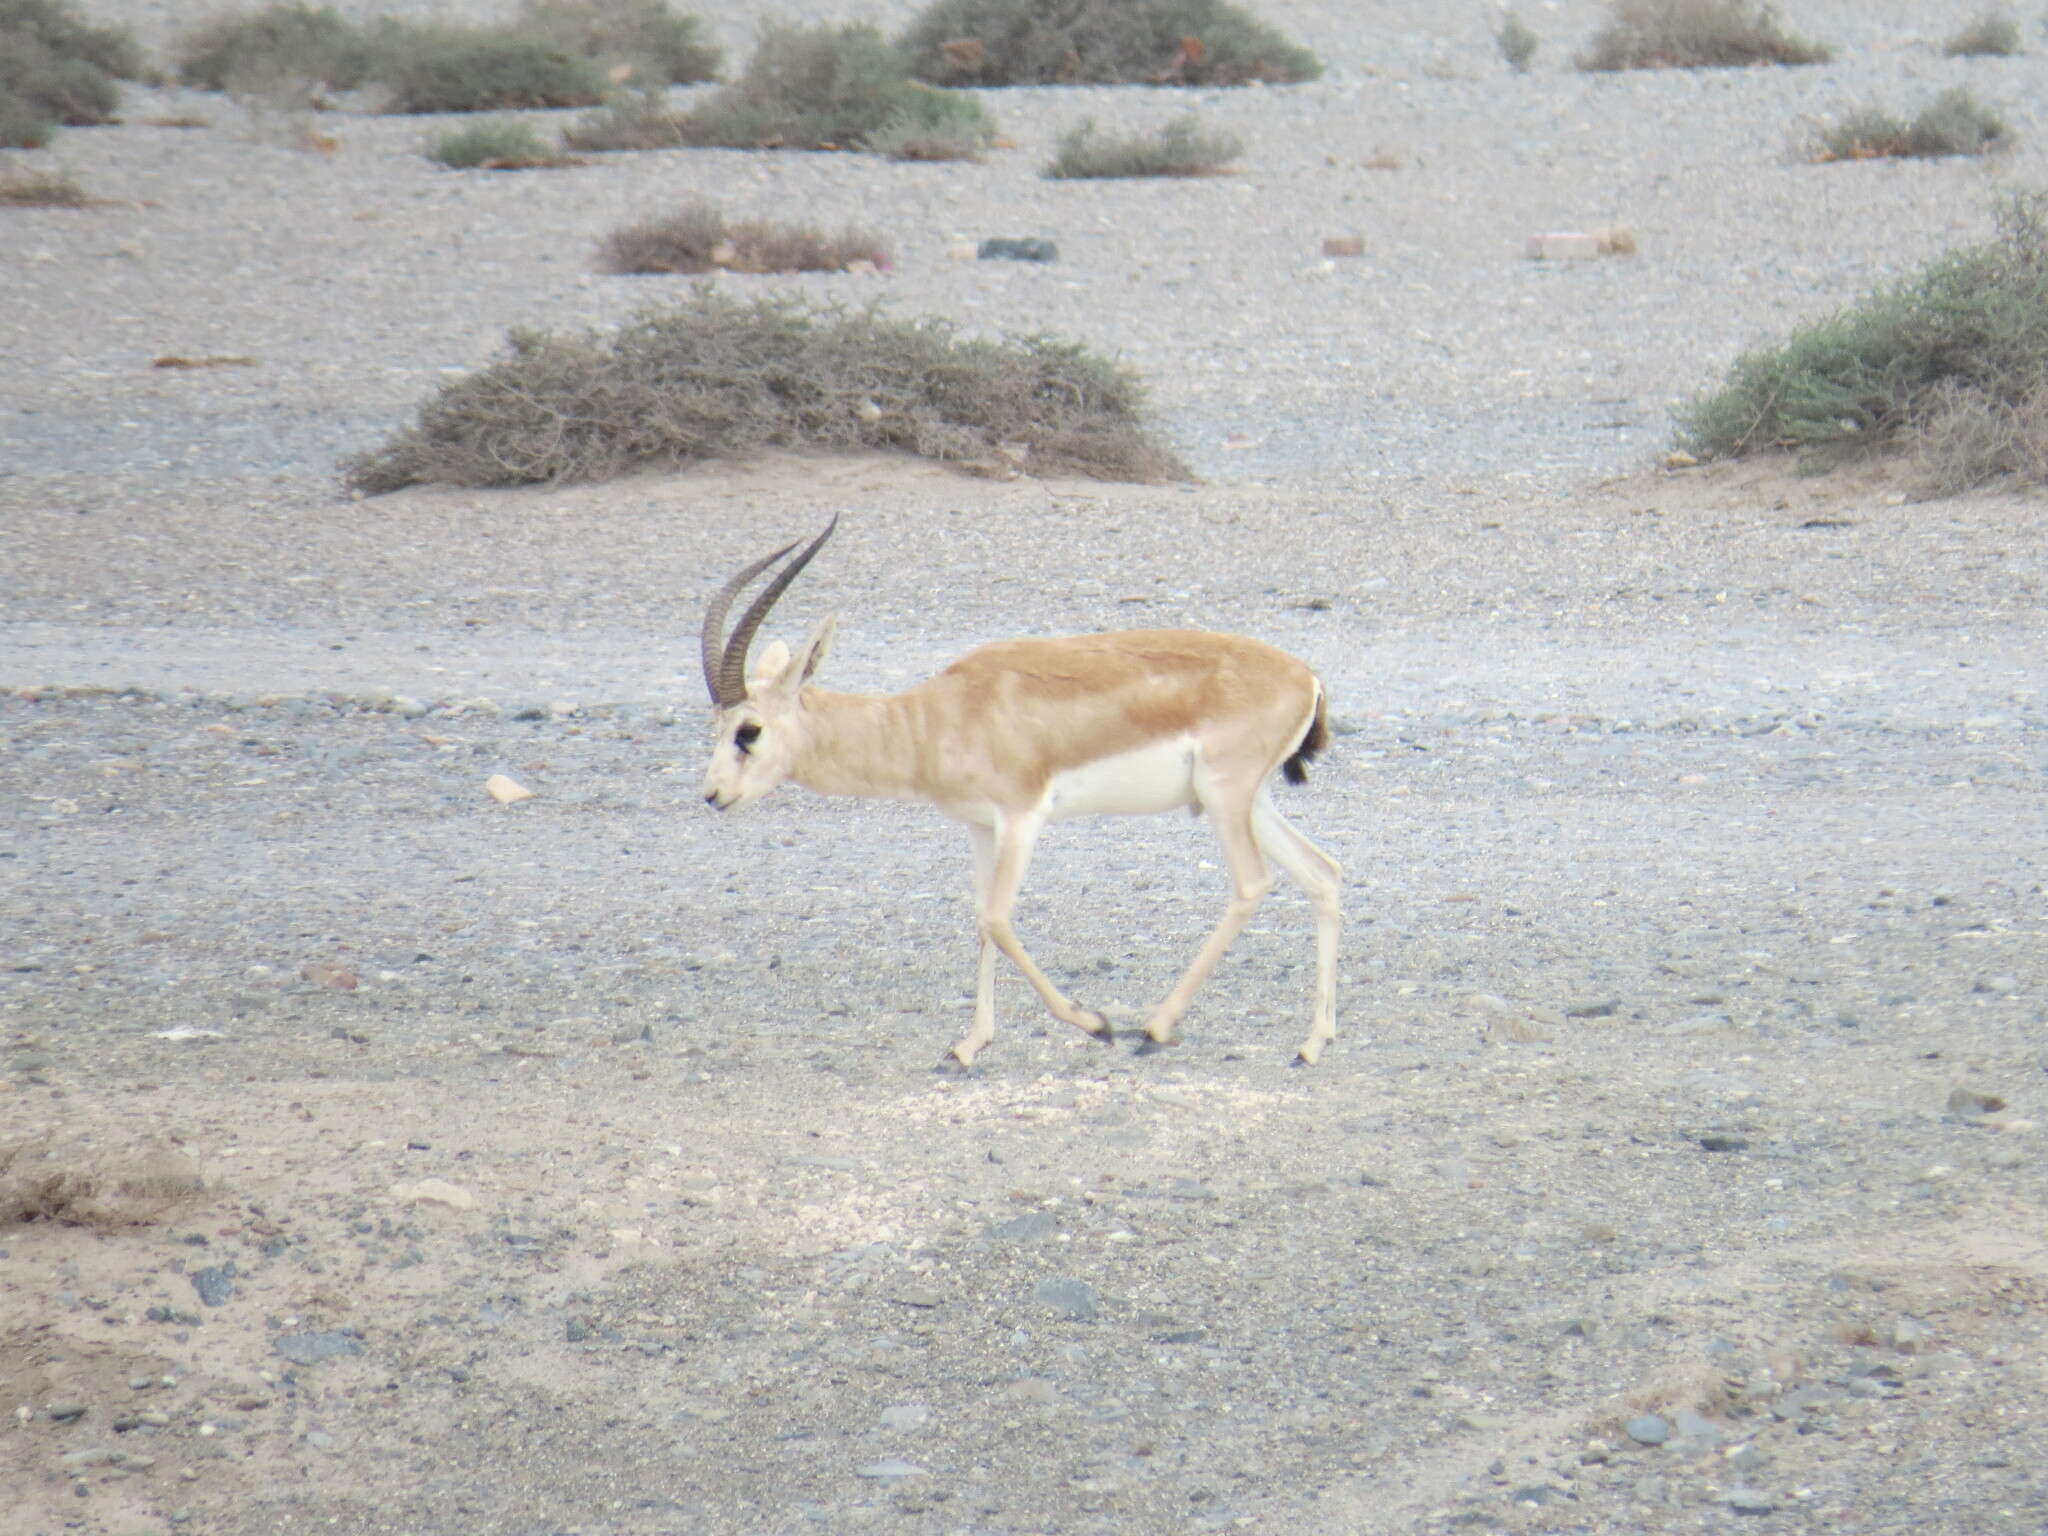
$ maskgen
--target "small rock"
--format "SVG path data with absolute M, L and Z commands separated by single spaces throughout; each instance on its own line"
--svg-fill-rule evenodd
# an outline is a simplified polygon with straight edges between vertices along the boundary
M 1081 1280 L 1064 1277 L 1055 1277 L 1040 1281 L 1034 1288 L 1033 1301 L 1054 1310 L 1067 1319 L 1077 1321 L 1092 1321 L 1097 1317 L 1098 1297 L 1095 1288 Z
M 334 990 L 351 991 L 356 990 L 360 984 L 358 976 L 351 970 L 339 965 L 323 962 L 314 962 L 301 967 L 300 974 L 301 978 L 316 985 Z
M 72 1401 L 61 1401 L 47 1405 L 45 1412 L 47 1417 L 54 1422 L 63 1423 L 73 1422 L 83 1417 L 88 1412 L 88 1406 L 84 1403 Z
M 1747 1149 L 1749 1142 L 1745 1137 L 1721 1133 L 1709 1133 L 1698 1138 L 1698 1143 L 1705 1152 L 1739 1152 Z
M 221 1265 L 208 1267 L 192 1272 L 189 1277 L 202 1303 L 211 1307 L 224 1306 L 234 1295 L 235 1266 L 232 1261 Z
M 881 1427 L 887 1430 L 901 1432 L 922 1428 L 931 1419 L 932 1411 L 928 1405 L 917 1403 L 893 1405 L 884 1409 L 880 1416 Z
M 1671 1436 L 1671 1425 L 1663 1418 L 1653 1413 L 1630 1418 L 1623 1426 L 1625 1433 L 1639 1444 L 1652 1446 L 1665 1444 Z
M 1724 1497 L 1725 1503 L 1734 1513 L 1751 1516 L 1761 1516 L 1771 1514 L 1777 1507 L 1774 1500 L 1759 1491 L 1747 1488 L 1737 1488 L 1729 1491 Z
M 1057 1230 L 1057 1222 L 1049 1212 L 1031 1211 L 992 1225 L 987 1234 L 994 1239 L 1011 1242 L 1025 1242 L 1038 1241 L 1052 1236 Z
M 1610 1017 L 1618 1012 L 1620 1004 L 1618 999 L 1605 999 L 1596 1001 L 1582 1002 L 1568 1005 L 1563 1011 L 1568 1019 L 1589 1019 Z
M 123 1459 L 123 1453 L 108 1447 L 93 1447 L 65 1453 L 59 1457 L 59 1465 L 69 1473 L 95 1467 L 112 1465 Z
M 897 1458 L 888 1458 L 856 1469 L 856 1475 L 863 1478 L 889 1480 L 928 1475 L 924 1469 Z
M 1979 1117 L 2003 1111 L 2007 1106 L 2007 1101 L 2001 1097 L 1959 1086 L 1951 1091 L 1947 1100 L 1946 1107 L 1949 1114 L 1962 1117 Z
M 1915 1353 L 1929 1341 L 1932 1336 L 1928 1326 L 1911 1317 L 1900 1317 L 1894 1323 L 1891 1330 L 1891 1342 L 1893 1347 L 1903 1353 Z
M 337 1357 L 363 1354 L 366 1348 L 360 1339 L 351 1334 L 337 1330 L 309 1331 L 279 1336 L 272 1345 L 276 1352 L 294 1364 L 308 1366 Z
M 1977 979 L 1973 985 L 1973 991 L 1978 993 L 2005 996 L 2012 995 L 2018 991 L 2020 986 L 2019 980 L 2015 976 L 2001 974 Z
M 1322 254 L 1329 258 L 1359 258 L 1365 254 L 1365 242 L 1361 236 L 1340 236 L 1338 237 L 1325 237 L 1321 244 Z
M 430 1178 L 411 1183 L 400 1183 L 393 1186 L 391 1192 L 394 1198 L 406 1204 L 434 1203 L 461 1210 L 471 1210 L 477 1207 L 476 1195 L 461 1187 L 440 1179 Z
M 1058 255 L 1057 245 L 1052 240 L 1038 237 L 994 237 L 981 240 L 975 253 L 980 260 L 1005 259 L 1039 263 L 1049 263 L 1055 261 Z
M 510 804 L 533 798 L 533 793 L 505 774 L 493 774 L 486 780 L 485 790 L 499 804 Z

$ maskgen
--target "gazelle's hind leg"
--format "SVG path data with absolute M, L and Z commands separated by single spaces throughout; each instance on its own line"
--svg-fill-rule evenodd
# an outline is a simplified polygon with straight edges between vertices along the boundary
M 1017 938 L 1009 920 L 1044 819 L 1037 817 L 1014 817 L 997 829 L 971 827 L 976 863 L 976 893 L 981 943 L 978 959 L 975 1019 L 969 1034 L 952 1049 L 951 1056 L 963 1068 L 971 1066 L 975 1054 L 994 1037 L 993 985 L 994 951 L 999 950 L 1017 966 L 1054 1016 L 1105 1042 L 1112 1038 L 1112 1027 L 1101 1013 L 1079 1007 L 1064 995 L 1039 968 Z
M 1260 847 L 1303 888 L 1315 910 L 1317 966 L 1311 1032 L 1297 1052 L 1302 1064 L 1314 1065 L 1325 1045 L 1335 1037 L 1335 999 L 1337 958 L 1341 919 L 1340 899 L 1341 871 L 1339 864 L 1289 824 L 1262 791 L 1253 809 L 1252 824 Z
M 1155 1011 L 1146 1026 L 1139 1050 L 1151 1050 L 1172 1043 L 1174 1029 L 1192 1000 L 1273 884 L 1255 834 L 1251 809 L 1241 803 L 1235 806 L 1205 802 L 1203 806 L 1213 821 L 1232 880 L 1233 891 L 1225 913 L 1179 981 Z

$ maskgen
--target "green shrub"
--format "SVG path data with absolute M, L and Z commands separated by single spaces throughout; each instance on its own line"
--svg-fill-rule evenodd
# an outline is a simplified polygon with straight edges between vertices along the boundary
M 993 125 L 978 101 L 969 96 L 913 82 L 883 123 L 864 137 L 861 148 L 894 161 L 925 161 L 978 160 L 994 138 Z
M 721 270 L 745 273 L 844 271 L 855 262 L 867 262 L 880 269 L 890 264 L 889 247 L 877 234 L 853 228 L 829 235 L 810 227 L 767 220 L 729 222 L 713 204 L 695 199 L 667 217 L 616 229 L 600 243 L 600 262 L 606 270 L 618 274 L 690 274 Z
M 1946 56 L 2014 56 L 2023 51 L 2020 26 L 2010 14 L 2000 9 L 1994 8 L 1984 12 L 1949 38 L 1943 46 Z
M 80 20 L 63 0 L 0 0 L 0 53 L 10 52 L 22 37 L 33 40 L 58 58 L 80 60 L 117 79 L 140 79 L 146 72 L 142 49 L 127 29 L 97 28 Z
M 1946 253 L 1909 278 L 1825 319 L 1799 327 L 1781 346 L 1742 355 L 1720 387 L 1694 401 L 1679 419 L 1680 443 L 1699 457 L 1731 457 L 1771 448 L 1847 443 L 1884 444 L 1937 427 L 1942 417 L 1966 408 L 1979 423 L 2033 409 L 2048 369 L 2048 195 L 2026 192 L 1999 204 L 1997 237 L 1987 243 Z
M 848 149 L 858 147 L 907 113 L 927 121 L 937 109 L 930 100 L 931 88 L 909 79 L 900 56 L 871 25 L 803 28 L 774 25 L 764 27 L 756 51 L 742 76 L 679 122 L 684 141 L 692 145 L 741 148 Z M 993 133 L 979 104 L 969 97 L 949 95 L 954 131 L 971 121 L 983 123 L 985 135 Z
M 705 285 L 680 305 L 644 313 L 614 333 L 513 332 L 508 352 L 488 366 L 441 389 L 394 440 L 344 466 L 348 486 L 371 495 L 418 483 L 499 485 L 613 477 L 639 467 L 748 456 L 766 449 L 897 450 L 950 462 L 1003 463 L 1005 448 L 1022 443 L 1021 467 L 1031 473 L 1080 473 L 1113 480 L 1182 478 L 1184 467 L 1148 435 L 1141 421 L 1141 388 L 1129 373 L 1077 346 L 1043 337 L 1000 340 L 964 339 L 942 321 L 885 318 L 874 310 L 815 309 L 785 297 L 739 302 Z
M 1814 141 L 1814 159 L 1825 161 L 1983 154 L 2010 145 L 2010 131 L 2001 117 L 1977 101 L 1966 88 L 1957 87 L 1945 92 L 1909 122 L 1876 108 L 1855 112 L 1838 124 L 1818 130 Z
M 0 34 L 0 97 L 16 101 L 25 115 L 47 125 L 86 126 L 110 122 L 118 106 L 119 88 L 114 78 L 90 60 L 58 54 L 37 38 L 22 33 Z
M 607 105 L 574 121 L 561 135 L 566 148 L 584 152 L 638 151 L 679 147 L 686 142 L 680 118 L 670 108 L 661 90 L 628 91 Z
M 1225 0 L 936 0 L 913 21 L 898 43 L 917 78 L 943 85 L 1006 85 L 1143 83 L 1194 86 L 1228 86 L 1252 82 L 1291 83 L 1318 78 L 1322 68 L 1316 57 Z
M 48 114 L 39 110 L 26 99 L 0 85 L 0 148 L 34 149 L 44 147 L 55 133 L 57 126 Z
M 244 89 L 257 82 L 289 78 L 317 82 L 338 90 L 356 90 L 389 64 L 377 34 L 354 25 L 332 9 L 301 4 L 272 4 L 255 13 L 221 17 L 186 36 L 179 51 L 178 78 L 189 87 L 214 90 Z M 395 42 L 395 35 L 387 33 L 381 41 Z
M 53 207 L 78 208 L 90 206 L 92 199 L 76 181 L 60 173 L 23 172 L 0 172 L 0 205 L 27 207 Z
M 664 0 L 523 0 L 513 30 L 550 44 L 572 55 L 594 59 L 608 65 L 630 66 L 634 78 L 659 83 L 689 84 L 716 78 L 721 61 L 721 50 L 704 36 L 698 18 L 673 14 Z
M 1217 174 L 1244 151 L 1242 142 L 1232 136 L 1206 133 L 1193 115 L 1184 115 L 1151 134 L 1115 135 L 1099 131 L 1091 120 L 1085 120 L 1059 137 L 1055 159 L 1042 172 L 1047 178 L 1064 179 L 1139 177 L 1184 177 Z
M 503 31 L 436 29 L 415 29 L 392 64 L 386 81 L 392 94 L 386 110 L 397 113 L 420 114 L 578 107 L 594 105 L 605 99 L 609 83 L 602 69 L 591 60 L 574 57 L 551 45 Z
M 1500 16 L 1494 35 L 1497 46 L 1503 58 L 1516 73 L 1526 73 L 1540 45 L 1540 39 L 1511 9 Z
M 1610 0 L 1608 17 L 1576 64 L 1584 71 L 1611 71 L 1627 69 L 1746 66 L 1759 64 L 1804 65 L 1828 61 L 1832 50 L 1784 31 L 1772 7 L 1753 0 Z
M 486 169 L 499 170 L 544 168 L 573 163 L 551 150 L 531 127 L 516 120 L 483 120 L 443 133 L 431 140 L 425 151 L 428 158 L 451 169 Z
M 144 71 L 140 48 L 127 31 L 92 27 L 75 17 L 70 7 L 55 0 L 0 0 L 0 147 L 35 148 L 46 144 L 58 125 L 93 125 L 112 121 L 119 102 L 118 78 L 135 78 Z

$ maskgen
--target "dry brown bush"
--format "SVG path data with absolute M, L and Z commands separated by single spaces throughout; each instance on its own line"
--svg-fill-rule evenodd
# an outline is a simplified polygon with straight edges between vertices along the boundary
M 80 184 L 65 174 L 23 171 L 0 174 L 0 206 L 84 208 L 91 205 L 93 200 Z
M 868 262 L 881 269 L 890 263 L 889 247 L 877 234 L 851 227 L 831 235 L 809 227 L 766 220 L 729 221 L 713 204 L 695 199 L 669 216 L 616 229 L 601 242 L 600 259 L 605 270 L 619 274 L 690 274 L 721 270 L 749 273 L 843 271 L 856 262 Z
M 152 1224 L 193 1201 L 205 1192 L 195 1158 L 164 1140 L 150 1140 L 119 1150 L 42 1136 L 0 1147 L 0 1226 L 43 1221 L 105 1229 Z
M 1073 344 L 1041 336 L 996 340 L 962 337 L 941 321 L 886 318 L 873 310 L 813 309 L 791 298 L 735 299 L 703 284 L 681 305 L 646 312 L 615 333 L 513 332 L 506 356 L 439 391 L 395 439 L 345 466 L 346 484 L 370 495 L 421 483 L 496 485 L 612 478 L 638 468 L 744 457 L 771 449 L 900 451 L 963 465 L 1144 482 L 1186 478 L 1185 467 L 1151 436 L 1142 420 L 1142 387 L 1128 371 Z
M 1759 64 L 1802 65 L 1826 62 L 1832 50 L 1785 31 L 1772 7 L 1752 0 L 1611 0 L 1608 18 L 1575 63 L 1584 71 L 1612 71 L 1628 69 L 1749 66 Z
M 2031 485 L 2048 484 L 2048 384 L 2038 385 L 2015 400 L 2004 400 L 1980 390 L 1946 380 L 1929 392 L 1911 436 L 1911 449 L 1928 491 L 1937 495 L 1951 495 L 2007 476 Z

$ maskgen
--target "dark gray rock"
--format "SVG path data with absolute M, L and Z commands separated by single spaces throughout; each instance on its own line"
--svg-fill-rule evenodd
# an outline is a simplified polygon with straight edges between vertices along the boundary
M 363 1341 L 354 1335 L 340 1330 L 307 1331 L 279 1336 L 273 1343 L 274 1351 L 293 1363 L 304 1367 L 339 1357 L 366 1353 Z

